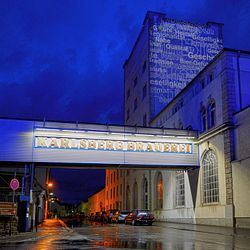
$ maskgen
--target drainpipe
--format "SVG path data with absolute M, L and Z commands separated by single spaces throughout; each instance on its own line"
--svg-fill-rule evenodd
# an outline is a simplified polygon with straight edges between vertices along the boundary
M 238 81 L 239 95 L 239 99 L 240 111 L 242 108 L 242 95 L 241 90 L 242 92 L 241 87 L 241 82 L 240 67 L 240 60 L 239 62 L 240 55 L 240 51 L 238 51 L 237 56 L 237 67 Z
M 149 191 L 149 198 L 148 196 L 149 202 L 148 200 L 149 204 L 149 209 L 151 212 L 152 208 L 152 187 L 151 174 L 151 170 L 149 170 L 149 188 L 148 193 Z

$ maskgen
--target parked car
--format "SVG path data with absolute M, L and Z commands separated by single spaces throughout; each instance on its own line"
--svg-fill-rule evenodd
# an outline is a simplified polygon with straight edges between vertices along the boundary
M 112 217 L 111 222 L 119 223 L 123 223 L 125 222 L 125 218 L 129 213 L 129 211 L 116 211 L 114 215 Z
M 89 220 L 92 221 L 96 220 L 95 219 L 95 214 L 93 213 L 92 212 L 89 216 Z
M 93 220 L 97 221 L 101 221 L 101 212 L 96 212 L 95 215 L 95 219 Z
M 155 220 L 154 215 L 149 211 L 151 210 L 139 209 L 135 209 L 137 210 L 132 210 L 125 218 L 125 224 L 140 225 L 152 225 Z
M 112 209 L 114 210 L 108 210 L 107 212 L 107 216 L 108 222 L 111 222 L 112 220 L 113 215 L 119 210 L 116 209 Z
M 108 219 L 106 211 L 102 211 L 101 214 L 101 222 L 108 222 Z

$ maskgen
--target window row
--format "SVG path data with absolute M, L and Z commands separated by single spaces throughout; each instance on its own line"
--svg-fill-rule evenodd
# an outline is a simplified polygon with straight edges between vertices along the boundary
M 144 61 L 142 68 L 142 74 L 146 71 L 147 67 L 147 61 Z M 138 84 L 138 78 L 136 75 L 133 81 L 133 88 L 135 88 Z M 130 94 L 130 89 L 128 89 L 126 95 L 126 99 L 128 100 L 130 96 L 131 92 Z M 143 96 L 144 96 L 143 99 L 146 95 L 146 93 L 144 91 L 147 91 L 144 89 L 145 85 L 143 88 Z
M 213 150 L 209 149 L 204 155 L 201 163 L 202 169 L 202 204 L 219 203 L 219 187 L 218 168 L 218 164 L 216 155 Z M 138 208 L 138 202 L 139 198 L 141 199 L 141 209 L 149 209 L 149 189 L 148 178 L 144 177 L 141 184 L 141 193 L 140 197 L 138 191 L 138 185 L 135 181 L 131 191 L 129 185 L 127 186 L 126 191 L 126 209 L 129 210 Z M 185 207 L 185 178 L 184 171 L 177 171 L 175 174 L 175 207 Z M 163 209 L 163 180 L 161 172 L 157 172 L 155 179 L 154 195 L 155 199 L 153 209 Z
M 148 118 L 146 112 L 143 116 L 142 121 L 142 126 L 147 127 L 148 123 Z M 130 109 L 129 108 L 127 109 L 126 118 L 127 116 L 126 120 L 127 122 L 130 118 Z
M 165 122 L 172 116 L 180 110 L 184 105 L 188 105 L 188 104 L 192 98 L 198 94 L 211 82 L 215 79 L 215 75 L 216 71 L 214 68 L 214 70 L 209 72 L 206 76 L 202 78 L 198 81 L 197 82 L 192 84 L 192 85 L 182 96 L 175 105 L 173 105 L 172 109 L 167 112 L 164 117 L 160 117 L 157 125 L 160 127 L 162 127 Z
M 120 189 L 118 185 L 117 186 L 113 188 L 108 191 L 106 191 L 106 198 L 107 200 L 112 199 L 114 199 L 120 195 L 121 197 L 122 193 L 122 184 L 120 184 Z
M 142 96 L 141 100 L 143 101 L 144 99 L 147 95 L 147 84 L 145 84 L 142 89 Z M 134 100 L 133 106 L 133 110 L 136 110 L 137 108 L 138 102 L 138 100 L 137 96 Z M 130 90 L 128 90 L 127 93 L 127 100 L 130 95 Z
M 201 107 L 200 116 L 200 128 L 201 132 L 203 132 L 215 126 L 216 120 L 216 110 L 215 101 L 213 100 L 211 101 L 210 101 L 207 107 L 207 108 L 204 106 Z
M 115 179 L 116 180 L 118 181 L 120 176 L 120 178 L 121 178 L 123 174 L 122 175 L 123 171 L 121 170 L 115 170 L 111 172 L 112 171 L 110 171 L 106 178 L 106 185 L 108 186 L 110 184 L 115 183 Z

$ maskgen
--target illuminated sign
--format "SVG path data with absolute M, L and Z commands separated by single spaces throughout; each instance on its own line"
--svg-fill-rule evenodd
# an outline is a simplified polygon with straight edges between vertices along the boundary
M 37 136 L 35 139 L 35 147 L 38 148 L 61 149 L 70 149 L 93 150 L 119 151 L 146 152 L 177 153 L 192 154 L 192 143 L 184 143 L 162 142 L 140 141 L 132 141 L 126 140 L 128 141 L 116 140 L 90 139 L 70 138 L 66 138 Z
M 200 25 L 182 22 L 166 18 L 159 18 L 156 15 L 151 22 L 149 28 L 149 60 L 150 82 L 151 94 L 152 101 L 151 105 L 152 117 L 159 113 L 186 85 L 189 82 L 219 53 L 222 48 L 221 26 L 214 23 L 210 23 L 207 25 Z
M 45 165 L 55 164 L 76 165 L 87 165 L 92 164 L 98 167 L 110 165 L 116 165 L 137 166 L 142 168 L 151 166 L 180 167 L 199 166 L 199 160 L 197 138 L 197 133 L 194 131 L 136 127 L 94 124 L 82 124 L 55 122 L 33 121 L 6 119 L 0 119 L 0 135 L 1 139 L 0 146 L 0 162 L 27 162 Z M 13 182 L 13 187 L 17 188 L 17 182 Z

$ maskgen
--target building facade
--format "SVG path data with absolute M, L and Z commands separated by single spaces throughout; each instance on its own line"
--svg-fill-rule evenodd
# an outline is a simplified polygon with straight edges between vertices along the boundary
M 133 204 L 134 196 L 131 197 L 130 202 L 134 206 L 152 209 L 159 220 L 225 226 L 250 227 L 249 190 L 249 159 L 250 155 L 247 136 L 250 130 L 249 116 L 250 112 L 250 96 L 249 92 L 250 68 L 250 53 L 229 49 L 225 49 L 211 62 L 150 122 L 150 126 L 157 127 L 197 130 L 199 134 L 198 138 L 200 169 L 185 171 L 164 171 L 160 170 L 138 171 L 134 170 L 130 178 L 126 179 L 126 185 L 131 189 L 137 182 L 139 195 L 138 204 Z M 145 196 L 148 201 L 144 204 Z M 147 182 L 148 188 L 144 187 Z
M 206 25 L 194 24 L 181 21 L 172 20 L 161 13 L 148 12 L 145 17 L 141 31 L 130 55 L 124 66 L 124 124 L 135 126 L 148 126 L 151 119 L 162 110 L 199 71 L 219 52 L 222 47 L 222 25 L 215 23 L 207 23 Z M 162 191 L 162 183 L 163 175 L 168 175 L 169 172 L 148 171 L 130 170 L 120 171 L 123 178 L 111 183 L 112 178 L 115 174 L 116 170 L 106 170 L 106 203 L 108 208 L 117 208 L 130 209 L 139 207 L 152 208 L 152 202 L 158 204 L 162 208 L 162 193 L 154 202 L 151 194 L 156 191 L 150 189 L 153 176 L 158 181 L 159 187 Z M 117 186 L 119 190 L 119 197 L 113 197 Z M 139 200 L 139 193 L 146 194 Z M 133 178 L 138 174 L 140 178 Z M 133 199 L 131 197 L 135 195 Z
M 106 171 L 106 175 L 105 194 L 106 192 L 105 199 L 105 206 L 106 210 L 110 210 L 117 209 L 121 210 L 124 206 L 124 193 L 125 195 L 124 188 L 124 177 L 125 171 L 123 170 L 119 170 L 107 169 Z
M 163 13 L 148 12 L 145 17 L 141 31 L 129 57 L 126 61 L 124 65 L 124 121 L 126 125 L 145 126 L 149 126 L 149 121 L 161 111 L 197 74 L 222 49 L 222 25 L 210 22 L 205 25 L 189 23 L 168 18 Z
M 250 154 L 247 140 L 250 129 L 249 120 L 250 93 L 248 84 L 250 79 L 250 53 L 228 49 L 223 49 L 219 54 L 222 44 L 221 25 L 213 23 L 205 25 L 199 25 L 175 21 L 168 19 L 162 14 L 149 12 L 145 18 L 141 32 L 129 57 L 124 66 L 124 121 L 125 125 L 158 127 L 191 130 L 198 130 L 199 162 L 200 168 L 186 171 L 169 171 L 160 169 L 152 170 L 124 170 L 123 187 L 124 192 L 123 209 L 143 208 L 152 210 L 158 220 L 178 222 L 240 227 L 250 227 L 249 191 L 249 158 Z
M 88 215 L 95 214 L 96 212 L 100 212 L 105 210 L 105 188 L 102 188 L 102 189 L 98 191 L 92 195 L 88 198 Z

